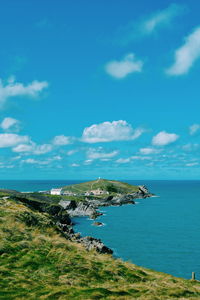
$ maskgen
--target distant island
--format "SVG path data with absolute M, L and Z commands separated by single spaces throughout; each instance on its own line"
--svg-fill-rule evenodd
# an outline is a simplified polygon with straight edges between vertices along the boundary
M 145 186 L 135 186 L 119 181 L 99 179 L 92 181 L 66 186 L 59 189 L 44 192 L 22 193 L 12 190 L 0 190 L 0 234 L 1 238 L 0 249 L 1 264 L 0 269 L 0 282 L 1 290 L 0 299 L 119 299 L 179 299 L 189 299 L 200 297 L 199 283 L 195 281 L 189 281 L 139 267 L 112 257 L 113 251 L 100 240 L 92 237 L 83 237 L 78 233 L 74 232 L 71 217 L 76 216 L 89 216 L 95 219 L 100 213 L 97 209 L 102 206 L 133 204 L 135 198 L 146 198 L 152 195 Z M 95 225 L 100 227 L 101 223 L 97 221 Z

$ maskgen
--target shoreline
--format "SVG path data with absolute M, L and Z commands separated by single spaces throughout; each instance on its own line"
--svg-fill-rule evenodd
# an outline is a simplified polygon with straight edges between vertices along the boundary
M 78 218 L 85 217 L 89 217 L 89 220 L 93 220 L 95 222 L 90 226 L 95 226 L 100 227 L 105 225 L 104 223 L 96 221 L 97 218 L 105 214 L 99 209 L 106 207 L 117 207 L 130 204 L 132 205 L 136 205 L 135 199 L 142 199 L 151 198 L 155 194 L 151 194 L 145 186 L 147 193 L 141 190 L 139 193 L 135 193 L 135 195 L 131 195 L 131 199 L 120 198 L 121 200 L 114 203 L 104 203 L 104 205 L 99 205 L 93 206 L 92 200 L 85 203 L 84 206 L 81 202 L 81 207 L 74 206 L 72 211 L 71 207 L 74 205 L 73 200 L 67 203 L 67 207 L 63 202 L 59 203 L 69 214 L 71 221 L 71 226 L 69 231 L 71 239 L 76 241 L 76 242 L 84 244 L 87 250 L 95 249 L 98 253 L 105 253 L 112 254 L 115 252 L 111 248 L 107 247 L 101 239 L 98 239 L 91 236 L 82 236 L 80 232 L 76 232 L 74 229 L 75 224 L 71 218 L 75 217 Z M 100 223 L 96 226 L 95 223 Z

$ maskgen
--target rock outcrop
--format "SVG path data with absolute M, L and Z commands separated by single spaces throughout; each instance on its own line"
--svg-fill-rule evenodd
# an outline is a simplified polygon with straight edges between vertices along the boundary
M 61 200 L 59 203 L 63 208 L 67 210 L 67 211 L 71 218 L 72 217 L 88 216 L 91 218 L 95 219 L 98 216 L 103 214 L 99 212 L 98 213 L 97 209 L 99 205 L 94 203 L 91 201 L 75 202 L 74 200 L 70 201 Z
M 88 236 L 81 238 L 80 241 L 86 248 L 86 249 L 90 251 L 91 250 L 95 249 L 97 252 L 102 253 L 112 254 L 114 252 L 111 249 L 104 245 L 100 239 L 98 239 Z
M 103 214 L 96 210 L 100 207 L 107 206 L 120 206 L 124 204 L 135 204 L 135 203 L 134 199 L 151 197 L 152 195 L 145 186 L 139 186 L 139 190 L 136 192 L 128 194 L 118 194 L 114 196 L 110 195 L 100 199 L 96 198 L 92 199 L 86 199 L 85 201 L 81 201 L 77 202 L 73 200 L 60 200 L 59 205 L 63 207 L 68 213 L 70 217 L 76 217 L 89 216 L 89 217 L 94 219 L 99 216 Z

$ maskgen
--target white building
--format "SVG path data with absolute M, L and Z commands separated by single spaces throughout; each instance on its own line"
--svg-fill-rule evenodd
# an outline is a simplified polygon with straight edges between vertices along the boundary
M 51 190 L 50 194 L 53 195 L 61 195 L 61 193 L 62 189 L 51 189 Z

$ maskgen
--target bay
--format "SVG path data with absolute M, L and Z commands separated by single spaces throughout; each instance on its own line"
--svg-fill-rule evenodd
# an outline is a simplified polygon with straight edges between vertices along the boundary
M 155 193 L 157 197 L 136 200 L 138 205 L 126 205 L 119 207 L 104 207 L 101 209 L 105 214 L 97 219 L 106 225 L 101 227 L 91 226 L 94 221 L 83 218 L 77 218 L 73 221 L 77 223 L 74 230 L 81 232 L 82 236 L 89 235 L 101 239 L 108 246 L 114 250 L 114 255 L 123 259 L 145 267 L 171 274 L 175 276 L 186 278 L 191 278 L 191 273 L 196 271 L 197 279 L 200 279 L 200 181 L 127 181 L 132 184 L 143 184 L 147 185 L 151 192 Z

